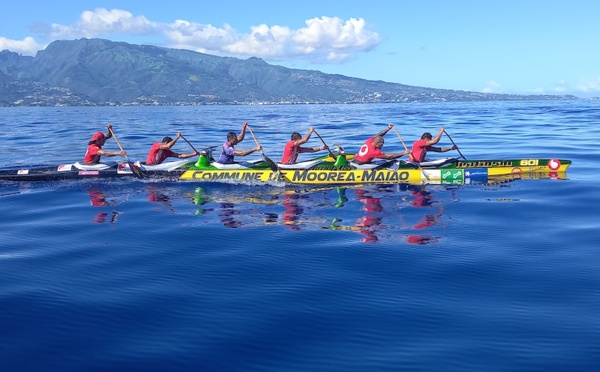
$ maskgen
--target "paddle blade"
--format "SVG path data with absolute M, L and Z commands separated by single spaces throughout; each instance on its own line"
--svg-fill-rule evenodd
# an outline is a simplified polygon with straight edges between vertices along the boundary
M 133 173 L 137 178 L 144 178 L 144 175 L 142 170 L 131 162 L 128 162 L 129 166 Z
M 271 159 L 265 155 L 263 152 L 263 157 L 265 161 L 268 165 L 270 169 L 274 172 L 278 172 L 278 168 L 276 163 Z

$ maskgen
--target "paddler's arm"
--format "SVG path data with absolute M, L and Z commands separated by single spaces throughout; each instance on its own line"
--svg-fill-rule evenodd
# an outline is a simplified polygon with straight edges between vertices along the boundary
M 398 153 L 385 153 L 381 156 L 378 156 L 378 158 L 389 159 L 395 159 L 408 154 L 410 153 L 410 150 L 405 150 L 405 151 Z
M 255 147 L 255 148 L 247 150 L 235 150 L 234 152 L 234 156 L 246 156 L 262 149 L 262 147 L 260 146 Z
M 246 122 L 244 122 L 242 127 L 242 131 L 240 133 L 237 137 L 237 139 L 238 143 L 243 141 L 243 140 L 245 137 L 246 130 L 248 123 Z
M 160 148 L 161 150 L 170 149 L 174 146 L 177 141 L 181 136 L 181 133 L 177 131 L 176 138 L 169 142 L 165 144 L 166 143 L 161 144 Z
M 105 135 L 105 140 L 111 138 L 112 136 L 112 126 L 111 124 L 107 124 L 106 126 L 108 131 Z
M 200 155 L 200 152 L 193 152 L 195 153 L 178 154 L 177 153 L 176 157 L 182 159 L 192 157 L 198 155 Z
M 295 143 L 297 146 L 301 145 L 305 143 L 309 140 L 311 136 L 314 131 L 314 127 L 310 126 L 309 130 L 305 136 L 295 142 Z
M 100 149 L 98 152 L 99 155 L 104 156 L 113 156 L 126 155 L 126 151 L 122 150 L 118 151 L 107 151 Z
M 378 133 L 376 136 L 380 136 L 382 137 L 393 128 L 393 124 L 391 123 L 389 123 L 387 128 Z
M 432 147 L 428 148 L 428 151 L 439 152 L 446 152 L 458 149 L 456 145 L 454 145 L 450 147 L 438 147 L 430 146 Z
M 324 150 L 330 148 L 327 146 L 323 145 L 323 146 L 311 148 L 305 147 L 298 147 L 299 153 L 312 153 Z
M 444 128 L 442 127 L 440 127 L 437 135 L 432 139 L 426 142 L 426 146 L 431 146 L 438 143 L 440 141 L 441 137 L 444 132 Z M 428 151 L 430 150 L 429 148 Z M 435 151 L 434 149 L 433 151 Z M 440 152 L 439 150 L 438 152 Z

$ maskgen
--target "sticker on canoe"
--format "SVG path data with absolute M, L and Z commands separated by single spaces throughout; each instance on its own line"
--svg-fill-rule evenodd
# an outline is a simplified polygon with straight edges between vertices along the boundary
M 560 161 L 557 159 L 552 159 L 548 161 L 548 165 L 549 169 L 554 171 L 559 169 L 561 165 Z
M 456 169 L 452 170 L 445 170 L 441 171 L 441 180 L 443 184 L 462 184 L 464 180 L 463 175 L 463 170 L 461 169 Z
M 88 171 L 80 171 L 79 170 L 78 175 L 83 176 L 99 175 L 99 171 L 95 170 L 96 171 L 92 170 Z

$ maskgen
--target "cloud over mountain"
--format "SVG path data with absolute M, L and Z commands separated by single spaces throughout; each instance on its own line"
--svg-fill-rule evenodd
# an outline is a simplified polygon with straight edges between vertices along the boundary
M 103 36 L 123 34 L 134 35 L 155 35 L 163 38 L 166 47 L 184 49 L 222 56 L 247 57 L 256 57 L 280 61 L 294 59 L 303 59 L 323 63 L 339 63 L 355 58 L 358 54 L 371 51 L 381 42 L 381 38 L 377 32 L 370 30 L 363 18 L 341 19 L 337 17 L 316 17 L 305 21 L 306 27 L 294 29 L 285 26 L 261 24 L 254 26 L 246 33 L 240 32 L 226 24 L 221 27 L 178 19 L 170 23 L 152 21 L 143 16 L 135 15 L 125 10 L 98 8 L 92 11 L 84 11 L 77 22 L 70 25 L 55 24 L 37 25 L 34 31 L 45 39 L 71 39 L 83 37 L 89 38 Z

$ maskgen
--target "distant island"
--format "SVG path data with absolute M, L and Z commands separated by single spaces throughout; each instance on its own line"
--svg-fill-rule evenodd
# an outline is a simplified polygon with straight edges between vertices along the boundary
M 0 53 L 0 106 L 40 106 L 197 105 L 272 104 L 334 104 L 416 102 L 559 100 L 579 99 L 571 95 L 529 95 L 497 94 L 428 88 L 355 78 L 309 70 L 292 69 L 269 64 L 258 58 L 242 59 L 209 55 L 190 51 L 143 45 L 137 45 L 100 39 L 80 39 L 68 41 L 55 41 L 34 57 L 24 56 L 5 50 Z

